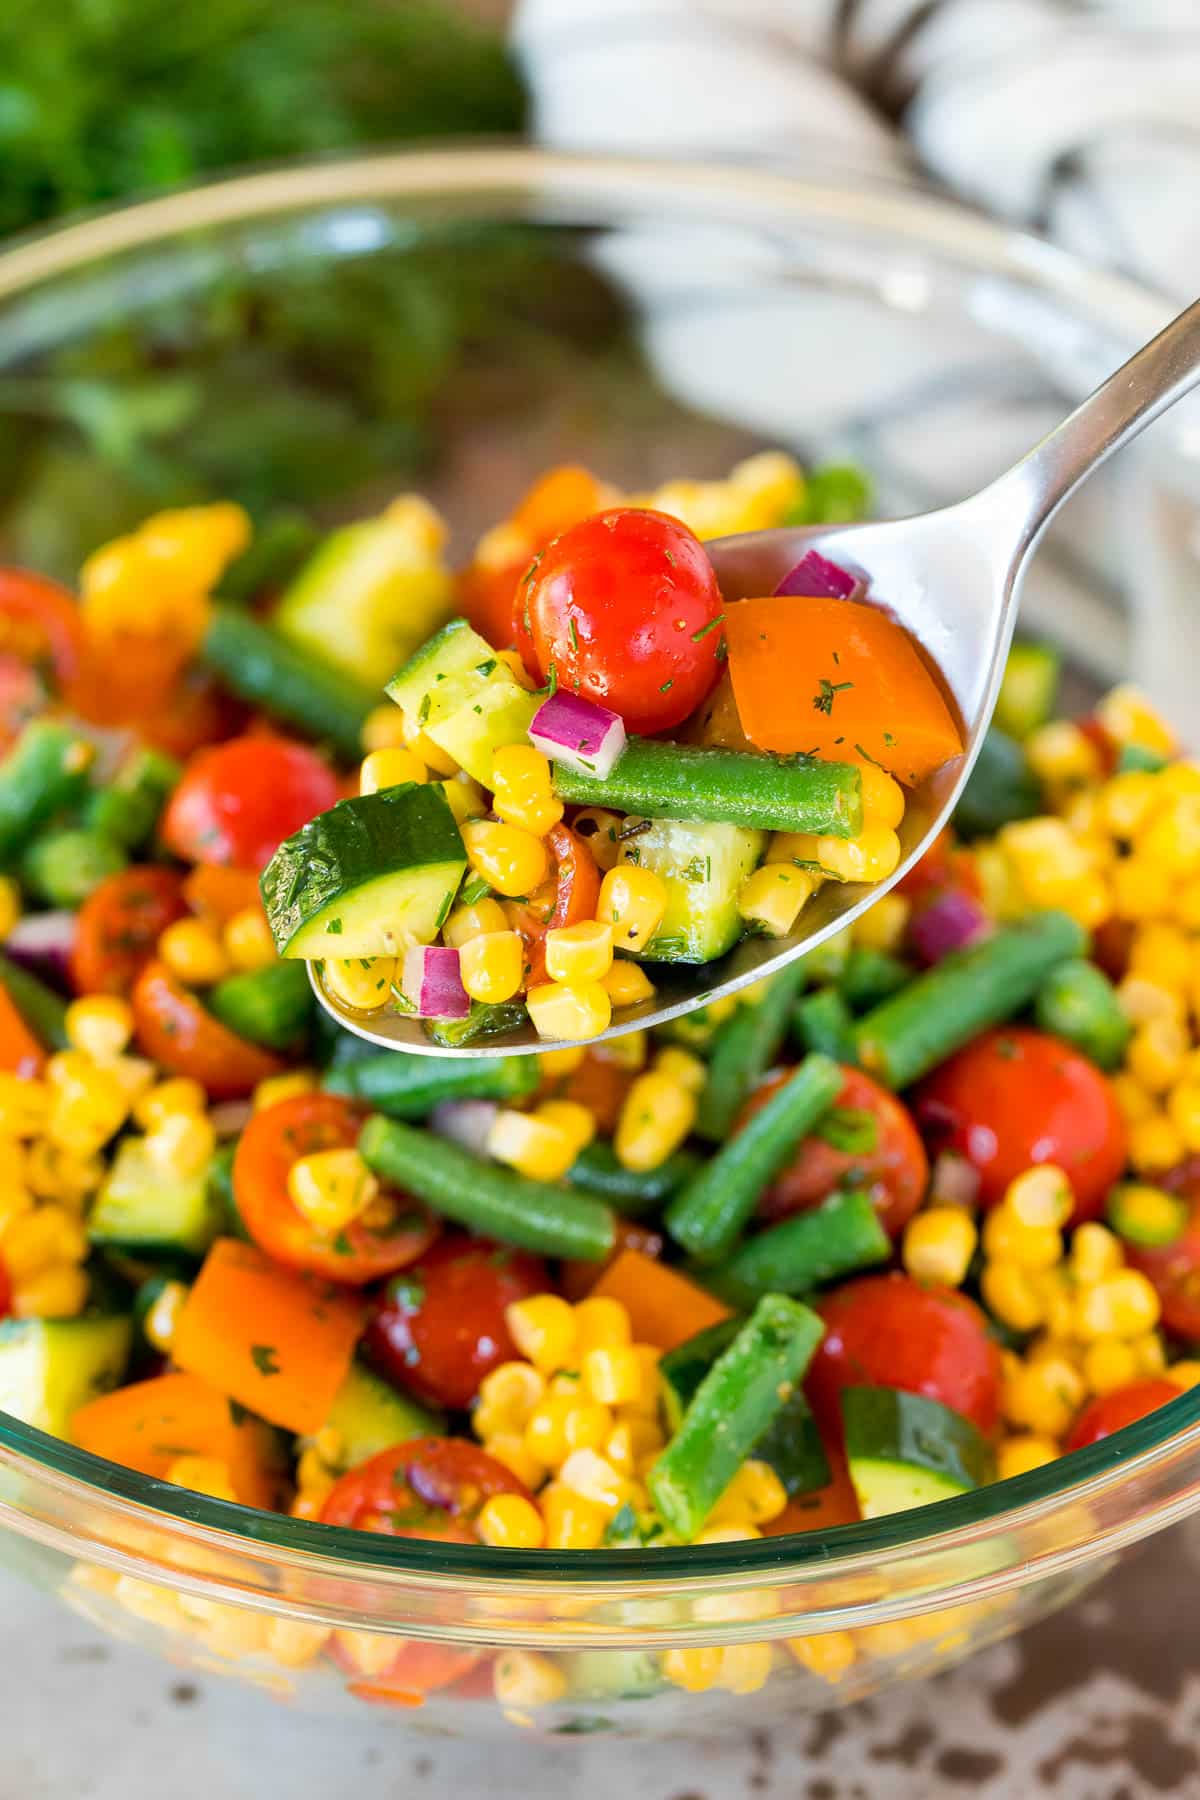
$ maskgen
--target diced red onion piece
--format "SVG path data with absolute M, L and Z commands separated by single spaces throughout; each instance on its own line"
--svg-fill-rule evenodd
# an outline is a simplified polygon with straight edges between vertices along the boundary
M 481 1099 L 445 1100 L 435 1105 L 430 1116 L 430 1123 L 435 1133 L 455 1143 L 473 1154 L 484 1156 L 491 1129 L 499 1110 L 497 1103 Z
M 932 1169 L 929 1194 L 930 1203 L 971 1207 L 977 1203 L 981 1182 L 980 1172 L 964 1156 L 955 1151 L 943 1151 L 936 1158 Z
M 859 577 L 814 550 L 809 550 L 784 577 L 774 591 L 776 596 L 795 595 L 849 599 L 865 589 L 865 582 Z
M 931 966 L 948 954 L 973 942 L 988 931 L 991 921 L 979 900 L 958 888 L 948 887 L 915 912 L 907 929 L 910 946 L 924 963 Z
M 413 946 L 406 952 L 401 986 L 404 994 L 413 1004 L 418 1017 L 442 1019 L 466 1018 L 469 1014 L 471 1002 L 461 982 L 459 951 L 448 946 Z
M 618 714 L 585 698 L 560 690 L 548 698 L 538 710 L 529 728 L 530 741 L 548 757 L 579 773 L 603 779 L 609 775 L 625 746 L 626 734 L 624 723 Z
M 25 915 L 15 925 L 3 945 L 4 954 L 17 964 L 65 991 L 70 987 L 69 968 L 76 932 L 76 915 L 67 909 Z

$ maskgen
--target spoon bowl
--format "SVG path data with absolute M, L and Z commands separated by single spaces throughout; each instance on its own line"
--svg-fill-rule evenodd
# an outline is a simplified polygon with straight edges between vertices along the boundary
M 909 793 L 900 832 L 901 858 L 891 877 L 872 884 L 825 882 L 805 907 L 793 932 L 783 937 L 747 937 L 719 960 L 699 965 L 654 964 L 655 997 L 623 1012 L 593 1044 L 679 1017 L 773 974 L 849 924 L 904 878 L 946 823 L 971 770 L 993 711 L 1014 627 L 1023 577 L 1037 542 L 1061 503 L 1104 461 L 1200 382 L 1200 302 L 1196 302 L 1139 351 L 1013 467 L 978 493 L 949 507 L 904 519 L 835 527 L 780 528 L 710 541 L 706 546 L 726 602 L 774 592 L 782 578 L 810 548 L 865 577 L 872 599 L 888 607 L 935 666 L 964 726 L 964 751 Z M 420 1021 L 398 1012 L 359 1014 L 329 996 L 313 963 L 310 976 L 319 1002 L 345 1029 L 378 1046 L 417 1054 L 483 1056 L 545 1052 L 569 1045 L 539 1037 L 529 1022 L 503 1035 L 454 1047 L 432 1043 Z

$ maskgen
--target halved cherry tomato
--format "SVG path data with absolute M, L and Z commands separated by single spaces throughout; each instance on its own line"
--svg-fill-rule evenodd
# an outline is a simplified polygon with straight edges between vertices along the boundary
M 856 1385 L 882 1385 L 924 1395 L 967 1417 L 987 1435 L 995 1429 L 998 1417 L 1001 1368 L 1000 1350 L 989 1334 L 986 1316 L 972 1300 L 957 1291 L 923 1286 L 904 1273 L 891 1272 L 850 1281 L 820 1302 L 818 1308 L 827 1330 L 809 1368 L 804 1385 L 822 1430 L 835 1443 L 842 1441 L 838 1398 L 843 1388 Z
M 546 1267 L 538 1257 L 460 1233 L 444 1236 L 427 1254 L 391 1281 L 364 1338 L 364 1349 L 382 1373 L 430 1404 L 462 1411 L 471 1406 L 483 1377 L 499 1364 L 518 1355 L 504 1318 L 507 1305 L 547 1289 Z
M 142 740 L 179 759 L 186 759 L 202 748 L 230 738 L 244 730 L 248 716 L 247 707 L 201 669 L 185 668 L 157 707 L 140 710 L 134 720 Z
M 144 966 L 130 993 L 137 1041 L 142 1053 L 173 1074 L 190 1077 L 199 1082 L 213 1099 L 238 1098 L 250 1093 L 260 1082 L 285 1071 L 286 1065 L 277 1057 L 231 1032 L 206 1010 L 200 1001 L 177 981 L 163 963 L 153 960 Z
M 809 1135 L 799 1145 L 793 1157 L 762 1195 L 758 1209 L 760 1217 L 774 1221 L 818 1205 L 837 1187 L 849 1182 L 866 1187 L 889 1235 L 897 1239 L 923 1197 L 929 1178 L 928 1160 L 914 1122 L 904 1105 L 867 1075 L 847 1067 L 844 1084 L 836 1102 L 837 1109 L 868 1114 L 875 1127 L 875 1148 L 855 1154 L 836 1148 L 817 1135 Z M 740 1129 L 788 1079 L 792 1071 L 784 1070 L 764 1081 L 747 1102 L 737 1123 Z
M 390 1225 L 377 1230 L 358 1218 L 332 1237 L 320 1234 L 295 1206 L 288 1193 L 288 1177 L 293 1164 L 305 1155 L 356 1145 L 364 1116 L 339 1096 L 307 1093 L 258 1110 L 246 1125 L 238 1144 L 233 1167 L 233 1183 L 237 1210 L 251 1238 L 263 1251 L 289 1267 L 316 1272 L 334 1281 L 356 1286 L 380 1279 L 412 1263 L 429 1249 L 440 1233 L 440 1222 L 414 1202 L 403 1201 Z
M 257 873 L 252 870 L 212 864 L 202 864 L 190 871 L 184 880 L 184 894 L 190 908 L 219 927 L 223 926 L 239 913 L 262 905 Z
M 348 1675 L 361 1677 L 347 1683 L 347 1691 L 360 1700 L 407 1710 L 422 1706 L 427 1695 L 469 1678 L 486 1653 L 418 1640 L 390 1640 L 398 1646 L 391 1662 L 381 1670 L 375 1670 L 373 1653 L 376 1646 L 373 1634 L 347 1630 L 336 1631 L 329 1645 L 332 1658 Z
M 546 980 L 544 939 L 548 931 L 594 918 L 599 897 L 600 873 L 587 843 L 566 825 L 559 823 L 545 835 L 555 861 L 554 900 L 548 913 L 528 904 L 511 903 L 507 910 L 513 928 L 519 931 L 525 942 L 529 966 L 526 985 L 533 988 Z
M 681 724 L 701 704 L 721 674 L 724 653 L 723 604 L 712 565 L 698 538 L 678 520 L 650 509 L 618 508 L 589 517 L 567 529 L 534 558 L 519 586 L 516 607 L 517 642 L 528 667 L 544 683 L 553 667 L 559 685 L 620 713 L 630 731 L 644 733 L 664 731 Z
M 1190 1214 L 1183 1233 L 1172 1243 L 1153 1249 L 1126 1244 L 1126 1258 L 1129 1264 L 1146 1275 L 1160 1298 L 1163 1326 L 1166 1332 L 1190 1345 L 1200 1345 L 1200 1166 L 1195 1159 L 1189 1159 L 1190 1164 L 1184 1164 L 1163 1179 L 1163 1185 L 1184 1195 L 1190 1202 Z
M 1034 1164 L 1050 1161 L 1064 1169 L 1076 1196 L 1073 1224 L 1098 1216 L 1109 1188 L 1120 1177 L 1126 1162 L 1126 1129 L 1107 1080 L 1097 1067 L 1057 1037 L 1026 1027 L 1002 1027 L 973 1040 L 933 1073 L 918 1089 L 913 1110 L 929 1145 L 936 1151 L 952 1149 L 964 1156 L 981 1175 L 980 1199 L 985 1208 L 999 1203 L 1012 1179 Z
M 49 699 L 49 691 L 40 673 L 15 655 L 0 653 L 0 748 L 7 748 L 27 723 L 45 708 Z
M 1065 1449 L 1069 1451 L 1083 1448 L 1095 1443 L 1178 1398 L 1183 1390 L 1166 1379 L 1148 1378 L 1092 1399 L 1083 1409 L 1076 1419 L 1065 1441 Z
M 306 745 L 270 735 L 247 735 L 198 752 L 189 763 L 167 807 L 162 824 L 163 842 L 184 861 L 229 864 L 257 870 L 263 869 L 282 841 L 320 812 L 332 807 L 338 797 L 337 777 L 317 753 Z
M 0 566 L 0 649 L 33 666 L 49 662 L 59 694 L 65 697 L 84 669 L 87 654 L 85 633 L 78 606 L 68 590 L 46 577 L 18 567 Z
M 323 1523 L 396 1537 L 420 1537 L 460 1543 L 478 1543 L 476 1520 L 486 1500 L 502 1493 L 531 1498 L 524 1484 L 508 1469 L 476 1445 L 460 1438 L 427 1437 L 409 1440 L 385 1450 L 341 1477 L 327 1496 L 320 1515 Z
M 957 888 L 977 899 L 982 899 L 982 884 L 975 859 L 970 850 L 956 845 L 951 827 L 947 826 L 939 833 L 920 860 L 897 884 L 897 890 L 916 904 L 932 898 L 947 887 Z
M 146 964 L 153 959 L 158 938 L 168 925 L 187 914 L 182 876 L 173 870 L 151 865 L 131 867 L 105 878 L 83 904 L 78 915 L 71 961 L 71 978 L 80 994 L 127 994 Z

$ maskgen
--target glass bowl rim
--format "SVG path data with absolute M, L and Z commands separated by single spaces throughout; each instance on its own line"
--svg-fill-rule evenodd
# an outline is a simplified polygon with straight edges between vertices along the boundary
M 904 238 L 914 251 L 1034 285 L 1045 296 L 1098 322 L 1132 346 L 1158 330 L 1175 309 L 1163 296 L 1121 275 L 1099 270 L 1035 236 L 901 179 L 691 161 L 554 152 L 509 145 L 470 143 L 293 161 L 100 211 L 10 241 L 0 252 L 0 304 L 34 294 L 41 283 L 80 272 L 99 259 L 161 245 L 200 229 L 230 227 L 291 212 L 317 212 L 344 204 L 470 198 L 518 207 L 531 200 L 591 210 L 576 223 L 597 223 L 668 204 L 690 219 L 708 223 L 722 207 L 738 227 L 826 224 Z M 1200 1444 L 1200 1388 L 1095 1445 L 1027 1474 L 945 1501 L 874 1521 L 732 1545 L 684 1546 L 672 1549 L 516 1552 L 365 1534 L 209 1499 L 106 1461 L 0 1411 L 0 1453 L 16 1471 L 45 1476 L 66 1495 L 108 1504 L 133 1524 L 150 1511 L 196 1542 L 276 1552 L 286 1558 L 385 1575 L 477 1580 L 529 1589 L 597 1589 L 636 1582 L 640 1592 L 722 1578 L 733 1587 L 820 1572 L 831 1577 L 866 1572 L 885 1555 L 964 1547 L 998 1527 L 1014 1532 L 1068 1501 L 1083 1501 Z

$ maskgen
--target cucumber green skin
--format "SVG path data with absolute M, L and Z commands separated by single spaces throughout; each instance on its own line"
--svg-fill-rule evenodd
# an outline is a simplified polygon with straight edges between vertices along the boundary
M 744 933 L 744 923 L 737 906 L 739 890 L 760 859 L 764 843 L 763 833 L 728 824 L 694 820 L 630 820 L 626 828 L 646 827 L 622 846 L 620 862 L 650 869 L 666 883 L 667 903 L 660 924 L 644 945 L 626 937 L 618 940 L 618 948 L 644 959 L 695 964 L 714 960 L 732 947 Z
M 238 605 L 245 605 L 266 589 L 277 589 L 290 579 L 321 541 L 321 534 L 307 514 L 297 507 L 277 507 L 260 522 L 250 543 L 220 577 L 221 600 Z
M 661 1670 L 658 1654 L 651 1651 L 623 1651 L 602 1649 L 569 1653 L 564 1662 L 572 1700 L 609 1701 L 645 1699 L 662 1690 L 668 1684 Z
M 235 1142 L 218 1145 L 209 1164 L 206 1180 L 209 1203 L 219 1223 L 217 1236 L 232 1236 L 246 1242 L 252 1241 L 236 1203 L 233 1181 L 233 1167 L 237 1146 Z
M 56 993 L 27 971 L 0 954 L 0 983 L 33 1033 L 46 1050 L 61 1050 L 69 1046 L 65 1024 L 67 1003 Z
M 161 1170 L 146 1153 L 143 1140 L 133 1137 L 124 1139 L 94 1201 L 86 1223 L 90 1242 L 132 1254 L 177 1252 L 194 1257 L 202 1256 L 217 1235 L 223 1222 L 211 1196 L 207 1171 L 195 1176 L 177 1176 Z
M 706 1263 L 720 1262 L 730 1254 L 740 1234 L 753 1213 L 760 1194 L 789 1157 L 797 1143 L 833 1105 L 844 1083 L 844 1071 L 835 1063 L 820 1055 L 810 1055 L 735 1137 L 727 1141 L 673 1199 L 664 1216 L 670 1234 L 695 1257 Z
M 175 759 L 153 749 L 143 749 L 132 756 L 107 787 L 97 790 L 90 798 L 85 813 L 85 823 L 128 851 L 139 849 L 153 836 L 161 811 L 181 777 L 182 767 Z
M 468 1043 L 504 1035 L 525 1023 L 527 1015 L 523 1002 L 508 1002 L 491 1004 L 473 1001 L 469 1015 L 464 1020 L 423 1020 L 426 1033 L 434 1043 L 447 1048 L 454 1048 Z
M 1059 684 L 1061 660 L 1057 651 L 1045 644 L 1016 639 L 1011 646 L 993 717 L 997 726 L 1012 737 L 1021 740 L 1053 715 Z
M 1009 1019 L 1029 1004 L 1048 975 L 1059 963 L 1082 956 L 1087 939 L 1081 926 L 1062 912 L 1045 911 L 992 933 L 988 938 L 945 957 L 934 967 L 915 977 L 904 990 L 860 1019 L 854 1031 L 858 1057 L 864 1069 L 894 1089 L 906 1088 L 982 1031 Z
M 25 848 L 36 831 L 49 820 L 78 801 L 87 789 L 87 771 L 94 757 L 92 744 L 68 727 L 53 720 L 35 720 L 26 726 L 14 745 L 0 761 L 0 863 L 7 862 Z
M 30 844 L 21 862 L 21 878 L 24 886 L 36 898 L 55 908 L 78 908 L 104 880 L 128 866 L 127 853 L 116 841 L 95 828 L 69 827 L 44 834 Z
M 861 779 L 857 766 L 803 757 L 787 757 L 631 737 L 609 777 L 601 779 L 555 765 L 555 787 L 560 798 L 569 803 L 601 806 L 660 819 L 671 818 L 727 823 L 755 829 L 791 831 L 844 838 L 855 836 L 862 828 Z
M 746 1240 L 730 1259 L 706 1277 L 710 1285 L 731 1304 L 745 1308 L 759 1295 L 770 1292 L 803 1295 L 837 1278 L 889 1259 L 892 1246 L 868 1195 L 858 1189 L 832 1195 L 818 1208 L 800 1213 Z
M 825 1055 L 840 1063 L 853 1065 L 857 1059 L 853 1016 L 837 988 L 824 988 L 803 997 L 796 1006 L 793 1017 L 794 1033 L 805 1050 Z
M 1043 810 L 1040 785 L 1027 764 L 1022 746 L 993 726 L 986 733 L 977 759 L 955 809 L 954 823 L 961 836 L 969 838 L 992 835 L 1007 823 L 1036 816 Z
M 402 709 L 409 724 L 420 727 L 476 780 L 490 787 L 492 758 L 495 750 L 507 744 L 524 742 L 541 699 L 523 689 L 485 640 L 462 618 L 454 618 L 416 652 L 387 685 L 387 694 Z
M 201 650 L 202 659 L 239 697 L 256 703 L 278 718 L 302 728 L 312 738 L 327 741 L 348 762 L 362 755 L 361 732 L 364 721 L 377 702 L 371 689 L 284 639 L 278 633 L 230 605 L 216 605 Z
M 206 996 L 207 1009 L 230 1030 L 247 1040 L 273 1050 L 284 1051 L 294 1047 L 304 1039 L 315 1012 L 315 1003 L 305 966 L 295 961 L 281 961 L 261 968 L 236 974 L 215 985 Z
M 995 1480 L 994 1456 L 990 1445 L 971 1421 L 928 1397 L 882 1386 L 844 1388 L 840 1399 L 847 1463 L 864 1518 L 874 1518 L 969 1491 Z
M 1086 959 L 1072 959 L 1053 969 L 1040 986 L 1035 1001 L 1035 1020 L 1039 1027 L 1066 1040 L 1105 1071 L 1119 1069 L 1133 1028 L 1112 984 L 1102 970 Z
M 707 1079 L 698 1110 L 697 1130 L 701 1136 L 720 1143 L 727 1136 L 743 1104 L 766 1071 L 774 1064 L 783 1046 L 793 1006 L 808 976 L 802 963 L 793 963 L 771 979 L 763 996 L 754 1003 L 743 1003 L 719 1028 L 711 1050 Z
M 639 1217 L 657 1209 L 687 1181 L 694 1176 L 702 1165 L 701 1158 L 693 1151 L 678 1149 L 654 1169 L 646 1171 L 630 1170 L 621 1165 L 609 1140 L 594 1139 L 580 1154 L 571 1168 L 569 1178 L 572 1183 L 606 1200 L 624 1217 Z
M 361 1363 L 355 1360 L 336 1394 L 325 1423 L 341 1441 L 336 1467 L 340 1473 L 358 1466 L 378 1453 L 411 1439 L 443 1434 L 446 1430 L 446 1419 L 416 1403 Z
M 438 1212 L 478 1234 L 548 1256 L 599 1261 L 610 1255 L 615 1241 L 615 1217 L 608 1205 L 580 1191 L 537 1182 L 475 1157 L 457 1146 L 401 1121 L 373 1114 L 362 1128 L 357 1149 L 372 1170 Z
M 841 997 L 852 1012 L 863 1012 L 881 1003 L 902 989 L 912 977 L 914 970 L 900 958 L 883 951 L 856 944 L 851 950 L 839 983 Z
M 1136 772 L 1157 773 L 1167 766 L 1169 759 L 1155 751 L 1137 744 L 1126 744 L 1121 747 L 1117 761 L 1117 773 Z
M 9 1319 L 0 1322 L 0 1410 L 55 1436 L 69 1439 L 71 1420 L 84 1404 L 117 1387 L 125 1374 L 133 1342 L 133 1321 L 127 1316 L 83 1317 L 63 1320 Z
M 869 476 L 858 465 L 832 463 L 817 467 L 806 475 L 802 495 L 781 522 L 787 524 L 850 523 L 865 519 L 870 515 L 873 499 L 873 487 Z
M 669 1527 L 687 1540 L 694 1538 L 734 1474 L 772 1424 L 803 1375 L 824 1331 L 819 1317 L 801 1304 L 778 1294 L 762 1297 L 751 1315 L 710 1368 L 687 1407 L 676 1434 L 649 1471 L 647 1484 L 656 1508 Z
M 322 1084 L 328 1091 L 366 1102 L 384 1115 L 404 1120 L 421 1120 L 440 1101 L 471 1098 L 513 1102 L 529 1098 L 539 1086 L 540 1074 L 536 1057 L 501 1057 L 464 1061 L 453 1057 L 443 1060 L 430 1056 L 409 1056 L 389 1052 L 371 1056 L 330 1071 Z
M 294 957 L 394 955 L 405 947 L 401 930 L 405 895 L 429 885 L 418 913 L 410 920 L 411 941 L 431 941 L 443 914 L 439 897 L 444 888 L 446 912 L 467 864 L 462 839 L 444 794 L 437 784 L 407 783 L 338 802 L 281 844 L 262 875 L 259 886 L 279 954 Z M 347 929 L 347 914 L 353 903 L 356 923 L 362 914 L 362 929 Z

